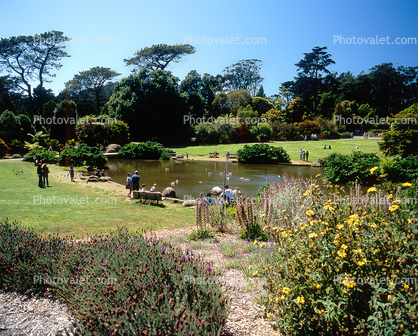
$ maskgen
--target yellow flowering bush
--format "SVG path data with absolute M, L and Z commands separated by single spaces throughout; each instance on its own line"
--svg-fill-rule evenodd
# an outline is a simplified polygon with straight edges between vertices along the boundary
M 313 187 L 300 192 L 301 202 L 304 206 L 297 220 L 276 220 L 265 227 L 265 231 L 270 237 L 272 244 L 266 245 L 264 262 L 260 265 L 258 277 L 264 277 L 266 293 L 259 301 L 266 306 L 266 315 L 275 323 L 274 327 L 285 335 L 392 335 L 396 334 L 415 335 L 418 328 L 418 229 L 417 220 L 405 204 L 383 195 L 380 190 L 360 196 L 370 201 L 362 204 L 354 204 L 349 196 L 340 196 L 338 202 L 334 202 L 336 190 L 326 185 L 322 189 Z M 376 197 L 385 198 L 385 204 L 373 204 L 370 200 Z M 397 199 L 403 195 L 397 194 Z

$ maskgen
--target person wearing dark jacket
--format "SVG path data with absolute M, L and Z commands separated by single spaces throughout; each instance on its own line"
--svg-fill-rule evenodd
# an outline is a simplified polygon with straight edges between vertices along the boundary
M 38 185 L 40 188 L 44 188 L 43 181 L 43 176 L 42 165 L 42 161 L 39 161 L 37 168 L 38 180 Z
M 135 173 L 132 177 L 133 190 L 139 191 L 139 184 L 140 176 L 138 175 L 138 171 L 135 171 Z
M 45 185 L 49 187 L 49 183 L 48 176 L 49 172 L 50 172 L 48 167 L 46 163 L 45 163 L 40 167 L 42 167 L 43 183 L 44 187 Z

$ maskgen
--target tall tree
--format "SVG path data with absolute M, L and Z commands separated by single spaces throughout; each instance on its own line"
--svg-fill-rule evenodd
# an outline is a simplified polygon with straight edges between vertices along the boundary
M 266 98 L 266 96 L 264 90 L 263 85 L 260 85 L 260 86 L 256 94 L 257 97 Z
M 306 107 L 315 115 L 317 111 L 319 94 L 324 91 L 323 87 L 326 80 L 330 80 L 325 77 L 332 75 L 328 67 L 336 62 L 331 59 L 331 55 L 326 51 L 328 47 L 321 47 L 317 46 L 312 49 L 312 52 L 307 53 L 303 53 L 304 58 L 294 65 L 298 68 L 298 73 L 293 84 L 292 90 L 295 95 L 302 98 Z
M 73 79 L 65 83 L 66 90 L 71 94 L 79 94 L 84 91 L 89 92 L 95 97 L 96 107 L 97 113 L 100 113 L 101 107 L 103 89 L 105 85 L 111 83 L 111 80 L 116 77 L 121 75 L 121 74 L 109 68 L 101 67 L 97 66 L 88 70 L 79 72 L 79 74 L 76 74 Z
M 262 62 L 261 60 L 253 59 L 245 59 L 247 60 L 242 60 L 226 68 L 222 71 L 225 73 L 223 81 L 224 89 L 227 91 L 231 91 L 243 89 L 249 91 L 251 95 L 255 95 L 260 84 L 264 79 L 260 75 L 261 64 Z
M 133 72 L 137 73 L 143 68 L 153 71 L 154 70 L 163 70 L 172 62 L 179 62 L 182 57 L 186 55 L 195 53 L 195 47 L 189 44 L 170 45 L 164 44 L 159 44 L 157 45 L 153 45 L 150 47 L 146 47 L 136 52 L 133 57 L 128 59 L 124 59 L 126 66 L 134 66 Z
M 50 31 L 39 35 L 29 36 L 14 36 L 10 38 L 4 38 L 0 40 L 0 68 L 12 74 L 12 77 L 16 78 L 20 89 L 28 95 L 33 112 L 35 109 L 32 98 L 32 87 L 31 82 L 37 80 L 41 88 L 48 77 L 55 77 L 53 70 L 58 70 L 63 66 L 58 62 L 64 57 L 70 57 L 64 50 L 66 46 L 64 42 L 70 40 L 59 31 Z

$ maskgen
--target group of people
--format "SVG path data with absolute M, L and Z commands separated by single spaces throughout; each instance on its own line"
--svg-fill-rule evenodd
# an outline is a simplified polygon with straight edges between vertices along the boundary
M 102 177 L 106 176 L 106 173 L 103 168 L 102 171 L 100 171 L 97 169 L 96 168 L 94 175 L 94 176 L 98 177 Z
M 308 161 L 309 157 L 309 151 L 303 151 L 301 148 L 299 153 L 300 157 L 300 160 L 304 161 Z
M 327 149 L 331 150 L 331 147 L 330 144 L 328 149 L 326 144 L 323 149 Z
M 37 168 L 38 182 L 38 186 L 41 188 L 49 187 L 49 181 L 48 176 L 50 172 L 49 167 L 48 169 L 47 163 L 43 163 L 39 155 L 37 154 L 33 157 L 35 165 Z
M 139 191 L 140 183 L 139 185 L 140 176 L 138 171 L 135 171 L 135 174 L 131 176 L 131 172 L 127 174 L 126 183 L 126 188 L 129 189 L 129 194 L 128 192 L 127 197 L 132 198 L 132 193 L 135 189 L 135 191 Z M 156 188 L 157 184 L 155 182 L 151 188 L 150 188 L 149 192 L 154 192 Z M 147 191 L 146 186 L 146 184 L 142 184 L 142 188 L 141 191 Z
M 224 202 L 227 204 L 230 204 L 234 202 L 234 193 L 232 189 L 227 185 L 225 185 L 225 189 L 219 196 L 219 201 Z M 214 203 L 211 193 L 207 193 L 207 195 L 204 200 L 204 203 L 208 205 L 213 205 Z M 240 194 L 241 196 L 241 192 L 238 187 L 235 190 L 238 198 Z

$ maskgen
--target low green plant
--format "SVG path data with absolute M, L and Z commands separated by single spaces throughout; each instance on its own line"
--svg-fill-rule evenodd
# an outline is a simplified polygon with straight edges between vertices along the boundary
M 129 143 L 123 146 L 119 153 L 123 158 L 136 159 L 141 159 L 156 160 L 160 159 L 165 160 L 169 160 L 170 156 L 167 149 L 163 147 L 159 144 L 155 142 L 147 141 L 148 142 L 136 143 Z
M 102 168 L 108 160 L 103 154 L 98 147 L 91 147 L 84 143 L 77 146 L 70 145 L 66 146 L 60 154 L 59 159 L 59 165 L 65 165 L 82 166 L 84 165 L 98 167 Z
M 323 173 L 325 178 L 334 183 L 343 184 L 353 184 L 357 181 L 363 185 L 368 185 L 376 183 L 376 175 L 370 172 L 370 169 L 379 165 L 380 161 L 379 157 L 373 153 L 363 153 L 355 150 L 351 155 L 344 155 L 337 153 L 333 153 L 325 158 L 318 160 L 324 167 L 324 171 Z
M 37 153 L 40 157 L 40 161 L 41 159 L 44 163 L 57 164 L 59 160 L 55 151 L 49 151 L 45 149 L 41 148 L 37 148 L 39 149 L 34 149 L 30 151 L 24 156 L 23 161 L 34 162 L 34 157 Z
M 23 157 L 19 154 L 13 154 L 12 157 L 12 159 L 21 158 Z
M 245 145 L 244 148 L 237 151 L 238 161 L 242 163 L 255 163 L 259 164 L 276 163 L 286 163 L 290 162 L 290 158 L 287 152 L 281 147 L 276 147 L 265 144 L 257 144 L 253 145 Z

